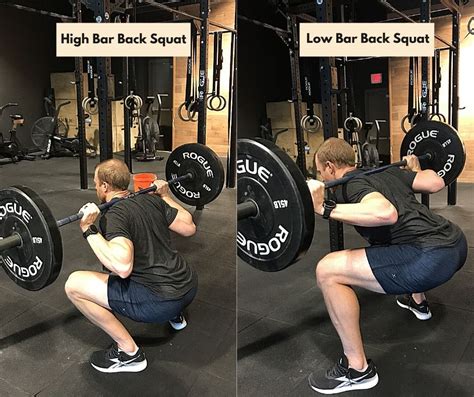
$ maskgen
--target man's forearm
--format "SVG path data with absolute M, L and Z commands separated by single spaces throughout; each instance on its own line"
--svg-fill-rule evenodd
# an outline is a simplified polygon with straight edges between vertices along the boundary
M 393 211 L 388 206 L 375 204 L 363 203 L 352 203 L 350 204 L 337 204 L 330 214 L 330 219 L 343 222 L 354 226 L 373 227 L 389 225 L 394 224 Z

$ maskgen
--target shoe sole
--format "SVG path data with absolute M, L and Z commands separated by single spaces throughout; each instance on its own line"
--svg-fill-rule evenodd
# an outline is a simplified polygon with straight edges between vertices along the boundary
M 102 368 L 97 366 L 92 363 L 90 363 L 92 367 L 99 371 L 103 373 L 109 373 L 130 372 L 140 372 L 146 369 L 147 365 L 147 363 L 146 358 L 145 360 L 135 365 L 130 365 L 121 367 L 109 368 Z
M 314 386 L 309 383 L 310 388 L 318 393 L 325 394 L 336 394 L 348 391 L 355 390 L 362 390 L 369 389 L 375 387 L 378 383 L 379 379 L 377 374 L 372 378 L 365 382 L 358 383 L 354 383 L 349 385 L 334 389 L 320 389 Z
M 420 320 L 425 321 L 425 320 L 429 320 L 432 316 L 431 312 L 427 313 L 421 313 L 415 309 L 408 305 L 407 305 L 400 303 L 397 299 L 397 304 L 402 308 L 409 310 Z

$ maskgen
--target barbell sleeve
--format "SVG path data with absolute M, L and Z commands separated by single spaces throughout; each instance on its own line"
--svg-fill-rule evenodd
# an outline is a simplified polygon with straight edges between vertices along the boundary
M 21 246 L 22 244 L 22 240 L 20 234 L 16 233 L 14 233 L 9 236 L 1 239 L 0 240 L 0 253 L 11 248 Z
M 249 217 L 256 216 L 258 213 L 258 207 L 256 203 L 252 200 L 249 199 L 237 205 L 237 210 L 238 220 L 244 219 Z
M 346 183 L 353 178 L 362 176 L 369 175 L 381 172 L 389 168 L 396 167 L 406 166 L 407 164 L 406 160 L 402 160 L 400 161 L 376 168 L 371 169 L 360 173 L 350 175 L 337 179 L 330 181 L 324 183 L 326 188 L 331 188 Z M 418 160 L 431 159 L 433 156 L 429 153 L 425 153 L 425 154 L 418 156 Z
M 149 193 L 155 191 L 157 188 L 156 184 L 149 187 L 130 194 L 122 199 L 114 200 L 101 204 L 98 207 L 101 212 L 109 208 L 118 202 L 125 199 L 129 199 L 134 197 L 138 195 Z M 58 227 L 60 227 L 76 221 L 82 218 L 83 214 L 81 211 L 75 214 L 61 219 L 56 222 Z M 174 184 L 186 180 L 195 178 L 192 173 L 189 172 L 185 174 L 176 178 L 171 179 L 166 182 L 169 184 Z

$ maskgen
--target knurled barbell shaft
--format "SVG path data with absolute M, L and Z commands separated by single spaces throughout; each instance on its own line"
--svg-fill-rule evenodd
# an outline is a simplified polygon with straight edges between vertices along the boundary
M 65 218 L 61 219 L 57 221 L 57 226 L 60 227 L 76 221 L 82 218 L 83 214 L 82 212 L 78 212 L 78 213 Z M 156 190 L 156 185 L 153 185 L 147 188 L 142 189 L 134 193 L 132 193 L 122 199 L 129 199 L 139 195 L 152 192 Z M 186 180 L 194 178 L 193 174 L 189 173 L 167 181 L 168 184 L 174 184 Z M 122 200 L 113 200 L 102 204 L 101 203 L 98 207 L 101 212 Z
M 22 245 L 22 241 L 21 236 L 17 233 L 13 233 L 13 234 L 0 240 L 0 252 L 7 250 L 14 247 L 20 246 Z
M 22 245 L 22 241 L 21 236 L 17 232 L 0 240 L 0 253 L 11 248 L 18 247 Z M 82 212 L 78 212 L 78 213 L 62 219 L 56 221 L 58 227 L 60 227 L 76 221 L 82 218 L 83 214 Z M 147 188 L 142 189 L 123 198 L 123 199 L 127 199 L 132 198 L 138 195 L 147 193 L 152 192 L 156 190 L 156 185 L 153 185 Z M 195 178 L 192 173 L 186 173 L 186 174 L 173 179 L 167 181 L 168 184 L 172 184 L 180 182 L 186 180 Z M 98 206 L 101 212 L 102 211 L 112 206 L 122 200 L 113 200 L 106 203 L 104 203 Z
M 361 173 L 354 174 L 330 181 L 324 183 L 325 188 L 331 188 L 346 183 L 355 177 L 359 177 L 365 175 L 369 175 L 381 172 L 389 168 L 396 167 L 407 166 L 407 160 L 402 160 L 400 161 L 383 166 L 365 171 Z M 237 209 L 238 220 L 245 219 L 249 217 L 256 216 L 259 212 L 257 203 L 250 199 L 236 205 Z M 418 160 L 431 159 L 432 155 L 429 153 L 425 153 L 425 154 L 418 156 Z
M 389 168 L 396 167 L 407 166 L 407 160 L 402 160 L 397 162 L 388 164 L 377 168 L 370 169 L 361 173 L 354 174 L 330 181 L 324 183 L 326 188 L 331 188 L 345 183 L 352 179 L 352 178 L 367 175 L 369 175 L 381 172 Z M 425 152 L 425 154 L 418 156 L 418 160 L 431 159 L 431 154 Z

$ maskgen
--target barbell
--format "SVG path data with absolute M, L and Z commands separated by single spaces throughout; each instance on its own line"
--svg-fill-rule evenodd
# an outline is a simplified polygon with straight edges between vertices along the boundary
M 81 219 L 83 214 L 79 212 L 56 221 L 46 203 L 31 189 L 25 186 L 15 186 L 0 189 L 0 262 L 7 274 L 16 284 L 25 289 L 35 291 L 46 287 L 56 280 L 61 270 L 63 254 L 61 236 L 58 228 Z M 171 190 L 177 199 L 191 205 L 202 206 L 214 200 L 222 191 L 224 180 L 224 168 L 219 158 L 210 148 L 200 144 L 185 144 L 174 150 L 169 156 L 166 166 L 166 176 Z M 110 201 L 99 205 L 99 209 L 103 211 L 120 201 L 157 190 L 155 185 L 130 194 L 123 199 Z
M 237 211 L 238 219 L 237 244 L 238 256 L 245 262 L 262 271 L 279 271 L 298 261 L 308 250 L 313 239 L 315 219 L 311 195 L 304 176 L 291 158 L 273 143 L 262 139 L 239 139 L 238 144 L 237 173 L 238 177 Z M 454 181 L 462 171 L 465 161 L 464 144 L 454 128 L 438 121 L 428 121 L 419 123 L 404 136 L 400 151 L 400 157 L 413 154 L 418 157 L 422 169 L 431 169 L 444 179 L 446 186 Z M 352 178 L 382 172 L 388 168 L 406 166 L 406 161 L 402 160 L 397 162 L 324 183 L 327 189 L 346 183 Z

